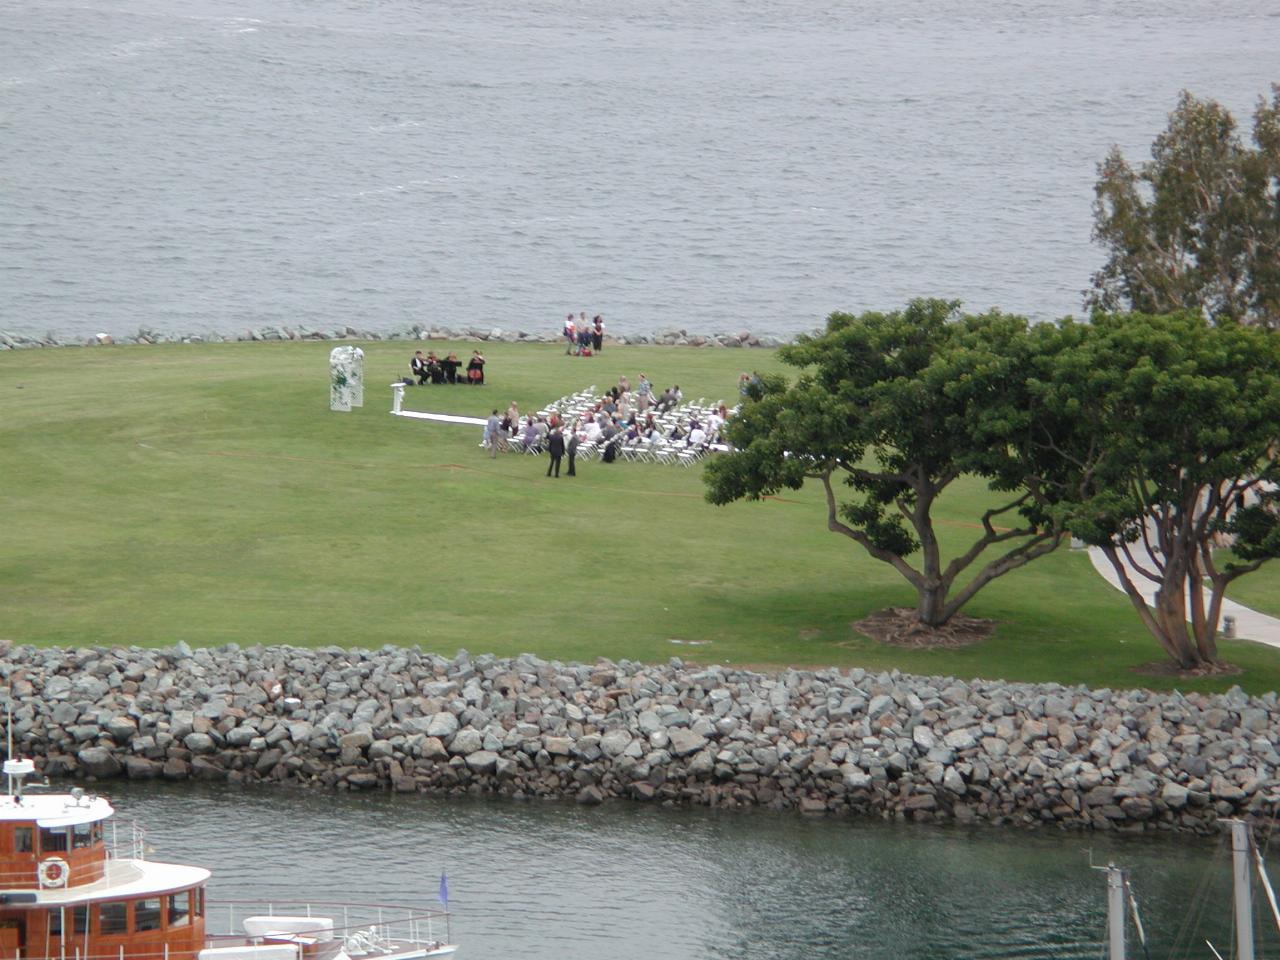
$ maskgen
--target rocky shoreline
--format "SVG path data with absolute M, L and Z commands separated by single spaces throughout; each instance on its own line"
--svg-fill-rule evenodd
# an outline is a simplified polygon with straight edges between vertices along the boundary
M 115 778 L 290 783 L 335 789 L 565 798 L 589 805 L 615 799 L 724 807 L 750 806 L 903 819 L 1142 831 L 1216 832 L 1218 817 L 1269 815 L 1278 789 L 1280 713 L 1276 695 L 1152 693 L 847 671 L 786 671 L 776 677 L 716 666 L 633 663 L 564 664 L 532 657 L 443 656 L 390 646 L 377 651 L 282 647 L 40 648 L 2 644 L 0 668 L 8 687 L 16 752 L 33 757 L 45 776 L 91 781 Z
M 317 330 L 303 326 L 250 328 L 233 335 L 215 333 L 199 334 L 167 334 L 143 326 L 133 336 L 115 336 L 103 333 L 88 337 L 67 337 L 51 334 L 40 337 L 0 331 L 0 350 L 11 350 L 66 347 L 152 344 L 293 341 L 306 340 L 500 342 L 551 343 L 563 340 L 559 335 L 479 327 L 451 328 L 416 324 L 407 330 L 386 333 L 346 326 L 330 330 Z M 643 344 L 739 348 L 776 347 L 791 341 L 768 335 L 756 335 L 748 332 L 701 334 L 678 328 L 671 328 L 652 334 L 609 335 L 604 342 L 617 345 Z

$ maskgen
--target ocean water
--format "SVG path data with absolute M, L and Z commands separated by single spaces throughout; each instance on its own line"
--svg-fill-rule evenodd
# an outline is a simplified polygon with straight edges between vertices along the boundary
M 1171 0 L 1157 4 L 1095 0 L 904 0 L 619 0 L 615 2 L 455 0 L 9 0 L 0 13 L 0 330 L 37 334 L 236 331 L 261 324 L 402 329 L 413 323 L 555 331 L 567 310 L 601 313 L 616 334 L 670 328 L 788 334 L 817 327 L 829 311 L 891 308 L 916 295 L 956 297 L 975 310 L 994 305 L 1040 318 L 1080 311 L 1081 295 L 1103 254 L 1089 242 L 1095 165 L 1113 143 L 1140 160 L 1183 87 L 1224 102 L 1243 119 L 1280 73 L 1280 9 L 1273 0 Z
M 1207 957 L 1207 940 L 1231 956 L 1230 844 L 1182 837 L 1145 838 L 979 827 L 964 829 L 747 811 L 671 810 L 625 802 L 585 809 L 570 802 L 435 799 L 382 793 L 362 795 L 129 784 L 106 785 L 119 813 L 142 823 L 156 860 L 198 864 L 214 871 L 209 897 L 220 900 L 385 902 L 434 907 L 441 873 L 448 872 L 453 936 L 465 960 L 876 960 L 1091 960 L 1105 955 L 1106 876 L 1089 868 L 1111 860 L 1128 869 L 1150 945 L 1145 954 L 1130 928 L 1130 957 Z M 1258 899 L 1258 957 L 1279 956 L 1280 940 Z M 226 908 L 212 910 L 209 929 L 227 933 Z

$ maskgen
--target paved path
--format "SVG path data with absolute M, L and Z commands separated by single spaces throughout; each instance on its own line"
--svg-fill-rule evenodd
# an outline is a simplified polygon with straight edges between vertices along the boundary
M 1236 617 L 1236 636 L 1280 648 L 1280 619 L 1256 611 L 1228 599 L 1222 602 L 1222 615 Z M 1119 576 L 1101 548 L 1093 547 L 1089 549 L 1089 558 L 1096 571 L 1116 589 L 1123 591 Z M 1130 578 L 1139 588 L 1149 606 L 1153 604 L 1155 588 L 1150 581 L 1135 571 L 1130 571 Z

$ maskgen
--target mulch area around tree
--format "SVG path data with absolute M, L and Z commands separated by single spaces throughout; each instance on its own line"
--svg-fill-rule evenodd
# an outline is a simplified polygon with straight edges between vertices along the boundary
M 1132 666 L 1129 670 L 1138 675 L 1159 677 L 1194 678 L 1217 676 L 1232 676 L 1241 674 L 1244 669 L 1236 665 L 1221 661 L 1183 670 L 1171 660 L 1165 661 L 1154 661 Z
M 916 612 L 913 608 L 893 607 L 875 612 L 850 625 L 857 631 L 881 643 L 912 649 L 957 648 L 974 644 L 989 637 L 998 621 L 956 614 L 945 624 L 935 627 L 920 623 L 916 618 Z

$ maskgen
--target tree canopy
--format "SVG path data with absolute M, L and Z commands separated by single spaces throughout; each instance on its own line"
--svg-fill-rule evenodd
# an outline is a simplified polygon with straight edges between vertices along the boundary
M 893 567 L 916 591 L 918 621 L 931 627 L 945 623 L 988 582 L 1056 548 L 1063 535 L 1051 514 L 1054 486 L 1041 481 L 1050 472 L 1044 463 L 1030 469 L 1027 448 L 1035 414 L 1024 384 L 1031 350 L 1026 320 L 997 312 L 963 315 L 955 302 L 919 299 L 892 313 L 831 314 L 825 332 L 782 349 L 782 360 L 802 371 L 794 383 L 781 376 L 762 377 L 726 430 L 736 450 L 709 463 L 704 474 L 707 500 L 717 504 L 763 497 L 816 479 L 825 493 L 828 528 L 852 540 L 874 558 Z M 944 559 L 931 514 L 941 491 L 963 474 L 978 474 L 1004 495 L 1003 501 L 975 519 L 981 533 L 966 550 Z M 973 574 L 956 590 L 959 577 Z
M 1280 326 L 1280 85 L 1275 85 L 1270 102 L 1260 98 L 1253 117 L 1253 146 L 1242 143 L 1233 117 L 1221 104 L 1182 93 L 1165 129 L 1153 142 L 1150 161 L 1134 169 L 1115 147 L 1099 165 L 1094 208 L 1094 239 L 1107 250 L 1107 261 L 1093 277 L 1087 304 L 1102 311 L 1129 310 L 1153 314 L 1193 310 L 1214 319 Z
M 1167 316 L 1098 314 L 1089 325 L 1045 325 L 1034 332 L 1038 368 L 1030 386 L 1039 406 L 1060 411 L 1074 426 L 1056 434 L 1056 454 L 1080 466 L 1086 482 L 1054 506 L 1061 523 L 1086 542 L 1102 548 L 1143 623 L 1170 656 L 1183 668 L 1199 667 L 1217 661 L 1216 636 L 1226 585 L 1280 554 L 1280 520 L 1276 512 L 1280 459 L 1280 339 L 1267 331 L 1235 325 L 1215 326 L 1198 313 Z M 1149 608 L 1143 595 L 1154 589 L 1154 604 Z M 1219 553 L 1233 558 L 1220 564 Z

